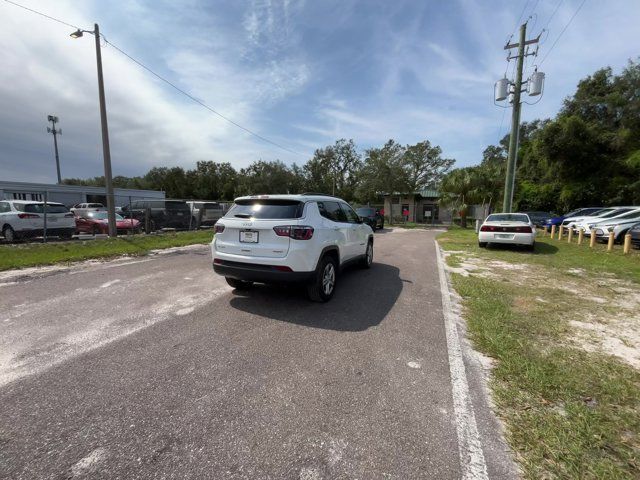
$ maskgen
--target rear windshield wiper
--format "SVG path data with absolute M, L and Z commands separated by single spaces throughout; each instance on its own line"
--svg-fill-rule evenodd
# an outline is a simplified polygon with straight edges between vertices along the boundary
M 251 218 L 251 214 L 243 213 L 239 213 L 234 215 L 234 216 L 240 218 Z

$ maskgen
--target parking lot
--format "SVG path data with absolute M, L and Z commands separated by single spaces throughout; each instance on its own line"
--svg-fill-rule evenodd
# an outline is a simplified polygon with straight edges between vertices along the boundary
M 375 265 L 369 270 L 351 269 L 342 276 L 334 298 L 327 304 L 310 303 L 298 289 L 258 286 L 240 294 L 211 272 L 211 256 L 205 245 L 176 249 L 149 257 L 28 270 L 0 277 L 0 346 L 0 477 L 10 478 L 460 478 L 467 454 L 460 446 L 452 394 L 449 360 L 433 231 L 386 230 L 376 235 Z M 510 466 L 482 394 L 479 371 L 467 357 L 467 373 L 488 474 L 492 478 L 508 478 Z

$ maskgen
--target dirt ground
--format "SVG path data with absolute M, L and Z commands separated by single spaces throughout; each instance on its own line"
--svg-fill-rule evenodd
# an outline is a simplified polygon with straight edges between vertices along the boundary
M 616 356 L 636 369 L 640 369 L 640 289 L 632 282 L 616 278 L 612 275 L 601 275 L 596 278 L 579 268 L 571 269 L 561 272 L 541 266 L 522 263 L 511 263 L 483 258 L 468 252 L 458 251 L 450 251 L 445 254 L 449 259 L 449 270 L 464 276 L 473 275 L 508 282 L 514 285 L 523 287 L 523 295 L 517 298 L 513 307 L 523 311 L 537 307 L 541 304 L 548 304 L 549 311 L 562 316 L 574 331 L 569 337 L 572 344 L 587 351 L 600 352 Z M 549 295 L 551 288 L 554 295 Z

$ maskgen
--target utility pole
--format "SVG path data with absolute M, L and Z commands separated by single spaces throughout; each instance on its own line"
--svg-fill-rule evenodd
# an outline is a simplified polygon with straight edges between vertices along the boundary
M 513 86 L 512 119 L 511 132 L 509 142 L 508 160 L 504 191 L 503 210 L 506 213 L 510 213 L 512 209 L 518 148 L 519 140 L 520 115 L 521 107 L 522 80 L 524 57 L 531 54 L 525 54 L 525 46 L 538 43 L 540 36 L 534 39 L 526 41 L 526 22 L 520 26 L 519 42 L 516 44 L 507 44 L 503 49 L 508 50 L 517 47 L 518 51 L 517 57 L 509 57 L 509 59 L 517 58 L 516 77 Z
M 99 92 L 100 111 L 102 132 L 103 154 L 105 177 L 105 182 L 107 201 L 108 225 L 109 237 L 117 237 L 117 232 L 115 214 L 114 196 L 112 180 L 112 173 L 110 151 L 106 106 L 103 76 L 99 27 L 96 22 L 93 33 L 95 38 L 98 82 Z
M 55 129 L 56 124 L 59 120 L 57 116 L 48 115 L 48 121 L 52 123 L 52 127 L 47 127 L 47 132 L 53 134 L 55 155 L 57 174 L 57 183 L 60 184 L 62 183 L 61 179 L 61 175 L 59 157 L 57 141 L 57 135 L 62 133 L 61 129 Z
M 107 117 L 102 65 L 100 39 L 99 25 L 94 23 L 94 31 L 89 31 L 80 29 L 70 34 L 71 38 L 77 39 L 82 37 L 84 33 L 89 33 L 94 35 L 95 39 L 97 70 L 102 136 L 105 185 L 107 202 L 108 224 L 109 237 L 117 237 L 117 232 L 115 214 L 114 194 L 113 190 L 111 162 L 109 141 Z

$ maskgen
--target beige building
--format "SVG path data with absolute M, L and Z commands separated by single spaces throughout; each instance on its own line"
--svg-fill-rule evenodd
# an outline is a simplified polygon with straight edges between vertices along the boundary
M 442 208 L 439 204 L 439 192 L 434 189 L 424 189 L 413 193 L 397 193 L 384 195 L 384 214 L 388 221 L 392 215 L 392 222 L 397 223 L 405 221 L 420 223 L 452 223 L 453 212 L 448 208 Z

